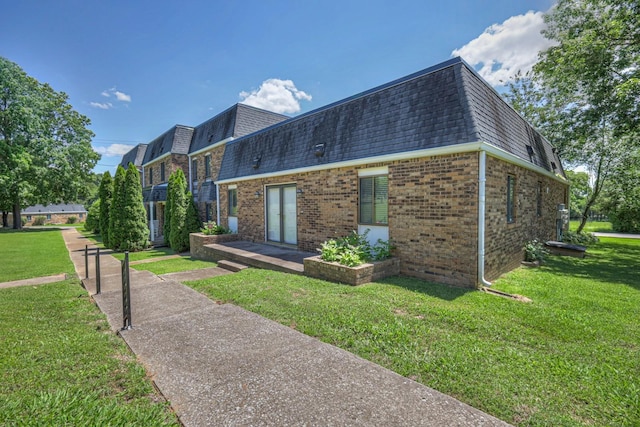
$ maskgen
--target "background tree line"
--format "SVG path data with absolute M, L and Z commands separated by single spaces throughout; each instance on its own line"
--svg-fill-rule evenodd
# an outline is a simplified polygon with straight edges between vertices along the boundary
M 572 187 L 572 208 L 580 210 L 581 223 L 578 230 L 582 231 L 591 210 L 597 208 L 607 214 L 615 231 L 640 231 L 640 40 L 640 2 L 636 0 L 561 0 L 545 15 L 546 29 L 543 34 L 555 44 L 539 55 L 539 60 L 530 73 L 517 75 L 505 97 L 524 117 L 541 131 L 555 146 L 568 168 L 584 167 L 589 175 L 578 173 L 568 174 Z

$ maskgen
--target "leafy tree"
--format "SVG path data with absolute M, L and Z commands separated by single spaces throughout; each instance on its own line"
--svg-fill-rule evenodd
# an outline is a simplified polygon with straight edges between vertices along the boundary
M 609 218 L 612 223 L 612 227 L 615 231 L 626 232 L 640 232 L 640 149 L 630 155 L 624 160 L 625 166 L 620 173 L 612 177 L 611 184 L 604 191 L 606 197 L 603 203 L 603 207 Z
M 139 173 L 134 165 L 130 163 L 127 168 L 123 187 L 124 193 L 124 209 L 122 213 L 123 240 L 120 242 L 119 249 L 127 251 L 139 251 L 147 248 L 149 244 L 149 230 L 146 220 L 146 211 L 143 203 L 142 190 Z
M 186 219 L 187 205 L 188 201 L 186 191 L 187 185 L 185 175 L 181 169 L 177 169 L 172 175 L 173 179 L 171 195 L 167 197 L 171 200 L 170 235 L 170 247 L 177 252 L 183 252 L 189 248 L 189 241 L 188 232 L 186 229 Z
M 113 183 L 112 199 L 111 202 L 110 213 L 119 213 L 116 215 L 110 215 L 109 218 L 108 247 L 115 250 L 120 250 L 125 238 L 125 233 L 123 221 L 123 213 L 125 209 L 125 179 L 126 171 L 121 165 L 117 168 Z
M 90 207 L 86 219 L 84 226 L 84 229 L 91 232 L 95 234 L 100 233 L 100 214 L 101 202 L 98 198 Z
M 99 215 L 100 232 L 103 244 L 107 247 L 110 247 L 109 242 L 109 232 L 110 214 L 113 192 L 113 179 L 108 171 L 102 175 L 102 178 L 98 192 L 98 200 L 101 200 Z
M 627 153 L 638 147 L 638 125 L 640 121 L 640 49 L 639 2 L 627 0 L 559 0 L 557 5 L 544 17 L 548 27 L 543 33 L 556 44 L 540 54 L 540 60 L 534 67 L 533 73 L 524 76 L 518 75 L 515 83 L 510 85 L 510 92 L 506 97 L 512 105 L 537 127 L 553 142 L 562 158 L 570 164 L 587 166 L 592 183 L 581 213 L 582 220 L 577 232 L 582 231 L 591 209 L 597 202 L 609 179 L 622 171 Z
M 568 169 L 565 173 L 570 184 L 570 209 L 573 218 L 577 214 L 581 216 L 589 194 L 591 190 L 589 183 L 589 175 L 585 172 L 575 172 Z
M 15 218 L 20 218 L 21 207 L 39 203 L 44 204 L 75 201 L 87 194 L 85 184 L 90 178 L 91 171 L 100 157 L 91 147 L 92 132 L 88 129 L 89 119 L 75 111 L 67 101 L 69 97 L 64 93 L 55 91 L 47 84 L 43 84 L 28 75 L 16 64 L 0 56 L 0 211 L 12 210 Z M 23 226 L 19 220 L 12 225 L 18 229 Z

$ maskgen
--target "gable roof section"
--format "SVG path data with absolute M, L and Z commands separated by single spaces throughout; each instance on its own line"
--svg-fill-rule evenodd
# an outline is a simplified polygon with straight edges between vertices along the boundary
M 175 126 L 148 144 L 142 164 L 145 165 L 166 154 L 188 154 L 194 129 L 191 127 L 180 125 L 175 125 Z
M 137 167 L 141 167 L 147 147 L 147 144 L 138 144 L 132 149 L 124 155 L 120 163 L 124 168 L 127 168 L 129 163 L 133 163 Z
M 290 117 L 242 104 L 236 104 L 219 114 L 199 125 L 195 128 L 189 153 L 201 151 L 211 145 L 229 138 L 238 138 L 260 130 L 288 119 Z
M 527 161 L 531 161 L 525 145 L 532 145 L 540 165 L 551 172 L 550 159 L 553 155 L 550 145 L 507 104 L 476 72 L 458 57 L 445 62 L 284 122 L 228 143 L 225 152 L 218 180 L 224 180 L 325 165 L 394 154 L 482 141 L 491 144 Z M 315 148 L 317 144 L 324 144 L 324 154 L 316 157 Z M 254 159 L 260 159 L 259 167 L 254 168 Z

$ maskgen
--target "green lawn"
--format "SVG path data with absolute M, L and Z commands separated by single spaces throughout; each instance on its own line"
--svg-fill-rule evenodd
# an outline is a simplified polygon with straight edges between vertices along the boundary
M 358 287 L 339 285 L 294 275 L 251 269 L 227 276 L 192 282 L 191 286 L 216 300 L 231 302 L 361 356 L 450 395 L 513 424 L 524 426 L 640 425 L 640 278 L 637 273 L 640 241 L 625 239 L 602 239 L 601 243 L 589 249 L 589 257 L 585 259 L 553 257 L 542 267 L 535 269 L 518 269 L 504 276 L 493 285 L 497 289 L 528 296 L 534 302 L 524 303 L 479 292 L 433 284 L 407 278 L 394 278 Z
M 585 225 L 583 232 L 613 232 L 612 228 L 612 224 L 610 222 L 598 221 L 588 221 Z M 578 227 L 581 221 L 576 220 L 570 220 L 570 230 L 575 231 Z
M 76 274 L 59 230 L 51 229 L 26 229 L 22 230 L 0 229 L 0 259 L 2 263 L 0 269 L 0 282 L 4 282 L 63 273 Z
M 129 252 L 129 261 L 137 261 L 151 258 L 176 254 L 177 253 L 168 247 L 157 247 L 138 252 Z M 93 242 L 97 247 L 104 248 L 100 235 L 79 228 L 78 231 Z M 111 255 L 120 260 L 124 260 L 124 252 L 116 252 L 111 254 Z
M 45 285 L 0 289 L 0 426 L 52 425 L 82 426 L 105 425 L 138 425 L 142 426 L 179 425 L 174 415 L 162 397 L 155 391 L 142 366 L 138 364 L 127 346 L 110 330 L 105 317 L 91 301 L 77 279 Z M 0 232 L 1 281 L 74 271 L 60 231 L 52 229 L 16 232 L 4 230 Z
M 188 256 L 183 256 L 183 257 L 151 262 L 147 262 L 139 264 L 131 265 L 131 268 L 138 270 L 147 270 L 157 275 L 175 272 L 179 272 L 204 268 L 217 267 L 216 263 L 207 261 L 195 260 Z

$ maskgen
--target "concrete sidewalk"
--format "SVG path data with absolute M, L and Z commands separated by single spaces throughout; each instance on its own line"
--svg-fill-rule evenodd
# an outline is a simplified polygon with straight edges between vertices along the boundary
M 424 386 L 347 352 L 230 304 L 218 304 L 194 290 L 179 283 L 179 275 L 164 279 L 150 273 L 131 270 L 132 329 L 119 332 L 146 369 L 160 391 L 168 400 L 183 424 L 187 426 L 230 425 L 269 426 L 392 426 L 505 426 L 509 425 L 455 399 Z M 120 262 L 108 254 L 100 256 L 102 293 L 93 297 L 115 331 L 122 326 L 122 299 L 120 287 Z M 84 277 L 84 249 L 88 241 L 75 230 L 64 230 L 63 236 L 80 277 Z M 90 255 L 90 279 L 83 281 L 89 293 L 95 293 L 94 264 Z M 225 274 L 216 269 L 202 274 Z M 197 273 L 193 271 L 186 277 L 194 277 Z

